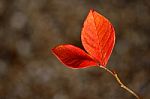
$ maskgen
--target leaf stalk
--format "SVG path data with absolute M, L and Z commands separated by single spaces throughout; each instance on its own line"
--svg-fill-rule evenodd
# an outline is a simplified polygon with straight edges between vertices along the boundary
M 127 91 L 133 95 L 138 99 L 140 99 L 140 98 L 134 91 L 130 89 L 124 84 L 122 82 L 118 76 L 118 74 L 116 72 L 112 71 L 109 69 L 103 66 L 99 65 L 99 67 L 106 71 L 114 77 L 119 84 L 121 88 L 125 89 Z

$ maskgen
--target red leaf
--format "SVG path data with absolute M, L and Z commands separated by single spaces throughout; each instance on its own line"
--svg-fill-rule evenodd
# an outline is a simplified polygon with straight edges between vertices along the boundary
M 114 29 L 112 25 L 109 21 L 108 19 L 107 19 L 103 16 L 96 12 L 97 11 L 90 10 L 90 11 L 84 23 L 84 28 L 83 26 L 81 37 L 82 43 L 86 51 L 97 61 L 103 66 L 105 66 L 106 65 L 109 58 L 112 52 L 113 46 L 114 48 L 115 40 L 115 33 Z
M 60 61 L 69 67 L 76 68 L 81 68 L 91 66 L 95 66 L 97 64 L 89 55 L 79 48 L 72 45 L 62 45 L 58 46 L 52 49 L 53 52 Z

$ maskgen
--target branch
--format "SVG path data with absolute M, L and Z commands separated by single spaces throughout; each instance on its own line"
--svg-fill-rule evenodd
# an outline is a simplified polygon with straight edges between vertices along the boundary
M 103 66 L 99 65 L 99 67 L 103 69 L 113 76 L 114 78 L 115 76 L 115 78 L 120 85 L 120 87 L 124 89 L 133 95 L 138 99 L 140 99 L 140 98 L 135 92 L 130 89 L 125 85 L 124 85 L 118 76 L 116 72 L 114 72 Z

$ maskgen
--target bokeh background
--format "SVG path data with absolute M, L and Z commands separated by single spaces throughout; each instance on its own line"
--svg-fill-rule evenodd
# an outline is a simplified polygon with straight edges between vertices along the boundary
M 150 24 L 150 4 L 149 0 L 0 0 L 0 99 L 136 99 L 131 94 L 120 88 L 113 77 L 98 67 L 93 67 L 85 69 L 77 70 L 68 69 L 56 59 L 56 57 L 51 53 L 50 49 L 59 44 L 70 43 L 83 48 L 80 39 L 80 33 L 85 18 L 91 8 L 92 8 L 99 12 L 109 19 L 114 25 L 116 32 L 116 44 L 111 57 L 107 66 L 117 72 L 126 85 L 138 93 L 144 99 L 150 99 Z

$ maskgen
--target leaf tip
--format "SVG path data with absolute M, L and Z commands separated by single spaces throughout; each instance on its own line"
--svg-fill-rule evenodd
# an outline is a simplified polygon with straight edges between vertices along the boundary
M 92 8 L 91 7 L 90 12 L 94 12 L 94 9 Z

